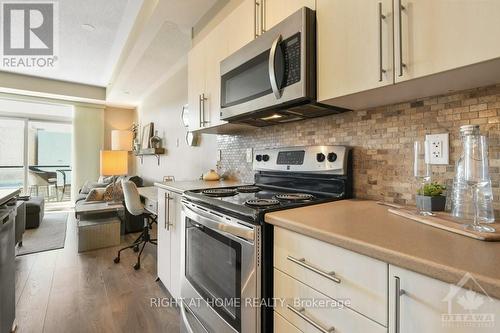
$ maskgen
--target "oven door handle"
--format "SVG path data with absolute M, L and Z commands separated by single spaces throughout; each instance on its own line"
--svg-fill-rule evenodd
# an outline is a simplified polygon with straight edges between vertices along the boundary
M 279 35 L 274 41 L 270 50 L 269 61 L 269 77 L 271 85 L 272 90 L 276 98 L 279 99 L 281 98 L 281 90 L 279 89 L 276 77 L 275 61 L 277 49 L 282 39 L 282 35 Z
M 187 217 L 188 217 L 197 223 L 210 229 L 223 232 L 234 236 L 242 238 L 249 241 L 254 241 L 255 233 L 253 229 L 246 227 L 234 224 L 230 224 L 226 222 L 221 218 L 214 216 L 208 216 L 204 213 L 189 206 L 184 205 L 184 211 Z
M 196 317 L 183 302 L 181 302 L 180 307 L 180 311 L 183 323 L 184 323 L 187 333 L 200 333 L 198 332 L 208 333 L 208 332 L 199 321 Z M 196 322 L 198 329 L 194 329 L 190 322 L 188 317 L 188 313 L 191 315 Z

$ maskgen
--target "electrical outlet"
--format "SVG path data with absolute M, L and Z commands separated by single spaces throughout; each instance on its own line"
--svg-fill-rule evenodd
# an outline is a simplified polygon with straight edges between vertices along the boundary
M 428 143 L 428 149 L 426 158 L 429 162 L 431 164 L 441 165 L 445 165 L 449 164 L 449 133 L 444 133 L 442 134 L 436 134 L 426 135 L 426 140 Z
M 220 162 L 222 159 L 222 150 L 218 150 L 217 157 L 217 162 Z
M 253 149 L 251 148 L 247 148 L 246 151 L 246 162 L 248 163 L 252 163 L 253 161 Z

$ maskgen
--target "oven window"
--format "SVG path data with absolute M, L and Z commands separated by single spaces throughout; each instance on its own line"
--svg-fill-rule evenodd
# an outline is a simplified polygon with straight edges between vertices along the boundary
M 222 76 L 221 81 L 222 88 L 221 91 L 221 101 L 222 107 L 226 107 L 238 104 L 272 93 L 272 90 L 269 75 L 269 51 L 266 51 L 235 69 Z
M 200 294 L 229 324 L 238 330 L 241 324 L 241 316 L 239 304 L 241 293 L 241 245 L 238 243 L 210 229 L 200 225 L 186 217 L 186 260 L 185 275 L 187 279 Z

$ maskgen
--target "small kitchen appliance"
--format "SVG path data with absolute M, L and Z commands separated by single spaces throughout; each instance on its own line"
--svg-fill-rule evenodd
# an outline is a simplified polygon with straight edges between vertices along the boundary
M 182 215 L 185 226 L 184 271 L 181 294 L 182 331 L 187 332 L 272 332 L 272 306 L 273 227 L 263 222 L 266 213 L 343 199 L 352 197 L 352 165 L 351 150 L 344 146 L 311 146 L 262 150 L 255 151 L 253 166 L 255 172 L 253 185 L 216 189 L 189 191 L 185 192 L 182 200 L 183 210 Z M 256 300 L 258 305 L 248 300 Z
M 227 121 L 255 126 L 266 126 L 347 111 L 317 102 L 316 75 L 316 19 L 315 12 L 309 8 L 303 7 L 272 28 L 225 59 L 220 63 L 221 83 L 221 106 L 220 118 Z

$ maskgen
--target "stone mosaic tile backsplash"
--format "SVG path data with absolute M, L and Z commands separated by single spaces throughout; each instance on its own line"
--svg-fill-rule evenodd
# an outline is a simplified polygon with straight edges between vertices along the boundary
M 500 84 L 450 94 L 422 99 L 404 103 L 351 112 L 281 125 L 261 128 L 237 135 L 219 135 L 217 141 L 222 153 L 221 170 L 225 177 L 234 178 L 249 182 L 253 181 L 252 163 L 246 163 L 246 149 L 281 147 L 308 145 L 347 145 L 353 147 L 354 167 L 354 195 L 358 198 L 381 200 L 403 204 L 414 204 L 417 185 L 413 177 L 413 141 L 425 138 L 425 134 L 450 133 L 450 165 L 433 166 L 433 181 L 446 182 L 454 177 L 455 162 L 461 151 L 461 143 L 458 130 L 462 124 L 480 124 L 481 133 L 489 138 L 490 152 L 490 173 L 492 180 L 496 217 L 500 216 Z

